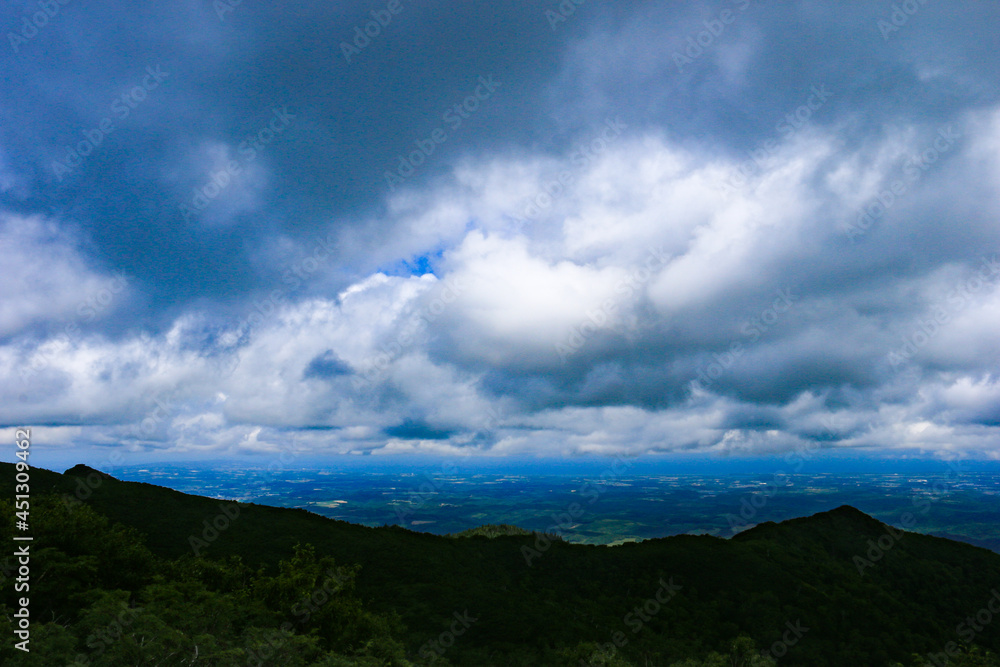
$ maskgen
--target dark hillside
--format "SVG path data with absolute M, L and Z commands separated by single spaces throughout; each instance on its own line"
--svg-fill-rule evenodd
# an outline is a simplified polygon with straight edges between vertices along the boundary
M 949 641 L 959 642 L 956 626 L 984 607 L 1000 584 L 1000 555 L 968 544 L 895 530 L 848 506 L 804 518 L 756 526 L 730 539 L 685 535 L 611 547 L 573 545 L 531 534 L 518 536 L 512 527 L 484 529 L 487 536 L 443 537 L 392 527 L 368 528 L 328 519 L 305 511 L 234 503 L 180 493 L 153 485 L 119 481 L 78 465 L 64 474 L 32 470 L 32 499 L 52 493 L 64 509 L 81 504 L 138 533 L 154 557 L 179 562 L 216 562 L 234 556 L 266 577 L 280 573 L 279 562 L 293 557 L 295 544 L 313 544 L 318 557 L 332 557 L 338 565 L 360 564 L 354 592 L 374 614 L 397 614 L 405 627 L 397 632 L 410 659 L 419 662 L 421 649 L 464 614 L 475 619 L 445 656 L 453 664 L 578 664 L 597 655 L 598 646 L 622 642 L 614 651 L 621 665 L 664 665 L 733 650 L 733 641 L 742 633 L 786 664 L 819 666 L 913 664 L 913 655 L 942 651 Z M 976 632 L 971 642 L 983 650 L 1000 651 L 999 621 Z M 0 466 L 5 498 L 12 498 L 13 465 Z

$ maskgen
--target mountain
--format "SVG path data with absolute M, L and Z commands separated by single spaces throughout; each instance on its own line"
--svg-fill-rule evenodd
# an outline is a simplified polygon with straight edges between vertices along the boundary
M 454 665 L 760 665 L 861 666 L 945 664 L 996 664 L 989 652 L 1000 652 L 1000 622 L 984 622 L 993 599 L 1000 603 L 1000 555 L 972 545 L 898 530 L 846 505 L 800 519 L 758 525 L 729 539 L 684 535 L 610 547 L 572 544 L 509 527 L 487 527 L 468 536 L 436 536 L 395 527 L 368 528 L 330 519 L 305 511 L 239 503 L 185 494 L 154 485 L 121 481 L 80 465 L 63 473 L 31 470 L 32 575 L 37 583 L 32 616 L 47 642 L 89 655 L 90 664 L 137 664 L 148 637 L 170 637 L 177 654 L 159 664 L 392 665 L 420 664 Z M 93 636 L 131 608 L 145 610 L 94 658 Z M 13 531 L 14 465 L 0 464 L 4 532 Z M 26 656 L 0 652 L 1 664 L 58 664 L 25 662 Z M 7 619 L 17 600 L 5 585 Z M 286 625 L 281 642 L 260 639 Z M 215 621 L 187 627 L 204 616 Z

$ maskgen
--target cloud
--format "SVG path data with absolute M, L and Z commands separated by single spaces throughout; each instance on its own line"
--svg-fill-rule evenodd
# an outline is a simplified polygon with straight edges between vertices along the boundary
M 327 379 L 352 373 L 351 368 L 344 362 L 331 350 L 327 350 L 310 361 L 303 374 L 303 378 Z
M 83 242 L 71 232 L 65 231 L 54 221 L 37 217 L 25 217 L 10 214 L 0 216 L 0 252 L 8 268 L 0 277 L 0 291 L 5 295 L 0 304 L 0 338 L 33 330 L 56 329 L 61 323 L 68 334 L 79 334 L 84 326 L 106 316 L 128 299 L 131 291 L 129 277 L 122 272 L 107 274 L 93 268 L 82 248 Z
M 1000 76 L 989 45 L 999 9 L 985 4 L 929 5 L 886 39 L 878 27 L 883 7 L 853 1 L 835 9 L 812 3 L 585 4 L 553 30 L 541 1 L 500 8 L 408 6 L 348 61 L 341 48 L 368 14 L 355 6 L 308 2 L 296 9 L 241 4 L 221 18 L 204 2 L 167 12 L 113 4 L 60 15 L 18 50 L 1 54 L 0 110 L 20 122 L 0 128 L 0 249 L 13 268 L 0 276 L 0 422 L 42 424 L 55 444 L 179 456 L 266 453 L 602 454 L 616 452 L 776 453 L 811 447 L 996 456 L 996 400 L 1000 213 Z M 472 93 L 482 76 L 502 83 L 456 126 L 445 118 Z M 403 182 L 388 188 L 384 175 L 419 148 L 425 156 Z M 95 144 L 68 176 L 51 167 L 86 140 Z M 0 14 L 5 25 L 16 25 L 29 6 L 14 4 Z M 168 73 L 155 89 L 142 83 L 150 68 Z M 447 140 L 424 150 L 435 128 L 447 127 Z M 115 125 L 92 142 L 105 117 Z

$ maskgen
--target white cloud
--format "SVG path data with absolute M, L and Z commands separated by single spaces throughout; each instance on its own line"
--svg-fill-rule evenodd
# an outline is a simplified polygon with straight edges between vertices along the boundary
M 515 156 L 463 162 L 452 180 L 423 193 L 402 189 L 390 202 L 392 229 L 386 253 L 409 256 L 444 247 L 435 275 L 399 276 L 373 272 L 331 297 L 285 298 L 272 314 L 223 326 L 209 345 L 203 341 L 208 318 L 191 310 L 160 336 L 113 339 L 97 336 L 53 337 L 37 345 L 16 341 L 0 347 L 5 370 L 2 417 L 8 421 L 91 423 L 78 436 L 99 444 L 121 439 L 132 447 L 169 448 L 185 452 L 408 451 L 572 454 L 657 451 L 773 453 L 794 450 L 827 428 L 841 446 L 990 453 L 996 386 L 990 371 L 1000 366 L 992 343 L 1000 312 L 994 288 L 977 290 L 912 360 L 919 373 L 890 368 L 885 355 L 972 270 L 967 261 L 938 262 L 904 275 L 860 273 L 882 259 L 864 248 L 830 259 L 830 245 L 844 242 L 841 226 L 922 135 L 905 131 L 890 133 L 880 145 L 845 150 L 832 134 L 805 131 L 788 140 L 748 183 L 723 196 L 722 185 L 740 167 L 739 161 L 679 147 L 658 134 L 622 137 L 589 161 Z M 65 318 L 101 282 L 50 224 L 8 219 L 0 243 L 47 254 L 46 268 L 8 279 L 13 294 L 54 294 L 42 312 L 27 298 L 5 305 L 0 322 L 13 334 L 33 322 Z M 605 337 L 561 366 L 555 345 L 610 300 Z M 745 352 L 711 387 L 691 390 L 699 365 L 736 341 Z M 574 177 L 528 224 L 511 226 L 511 216 L 562 170 Z M 766 312 L 780 286 L 800 294 L 794 307 L 755 338 L 741 324 Z M 988 156 L 973 148 L 956 155 L 954 171 L 979 166 Z M 434 436 L 388 437 L 385 430 L 404 424 L 425 425 Z M 655 247 L 662 258 L 642 280 L 635 281 L 636 269 Z M 31 392 L 18 387 L 16 368 L 37 368 Z M 825 405 L 835 395 L 856 397 L 851 408 L 834 411 Z M 995 124 L 982 122 L 968 131 L 993 132 Z M 635 288 L 618 289 L 630 276 Z
M 43 324 L 69 326 L 73 334 L 82 325 L 106 316 L 129 297 L 129 278 L 122 273 L 107 275 L 99 272 L 90 266 L 79 248 L 79 240 L 64 231 L 56 223 L 37 217 L 25 217 L 0 213 L 0 255 L 4 258 L 5 269 L 0 275 L 0 337 L 17 334 L 33 326 Z

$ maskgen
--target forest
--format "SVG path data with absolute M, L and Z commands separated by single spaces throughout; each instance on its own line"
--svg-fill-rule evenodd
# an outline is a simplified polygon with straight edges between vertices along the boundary
M 785 665 L 898 667 L 1000 665 L 1000 624 L 991 610 L 1000 600 L 1000 555 L 979 547 L 898 530 L 847 506 L 800 519 L 759 525 L 730 539 L 685 535 L 608 547 L 572 544 L 510 526 L 486 526 L 457 535 L 437 536 L 392 526 L 367 528 L 305 512 L 189 495 L 154 485 L 120 481 L 81 465 L 63 473 L 31 470 L 29 591 L 15 592 L 18 564 L 12 548 L 0 562 L 4 635 L 0 665 L 159 665 L 404 666 L 409 665 L 701 667 Z M 15 530 L 14 465 L 0 464 L 0 524 L 8 545 Z M 16 650 L 16 610 L 22 596 L 30 597 L 30 652 Z

